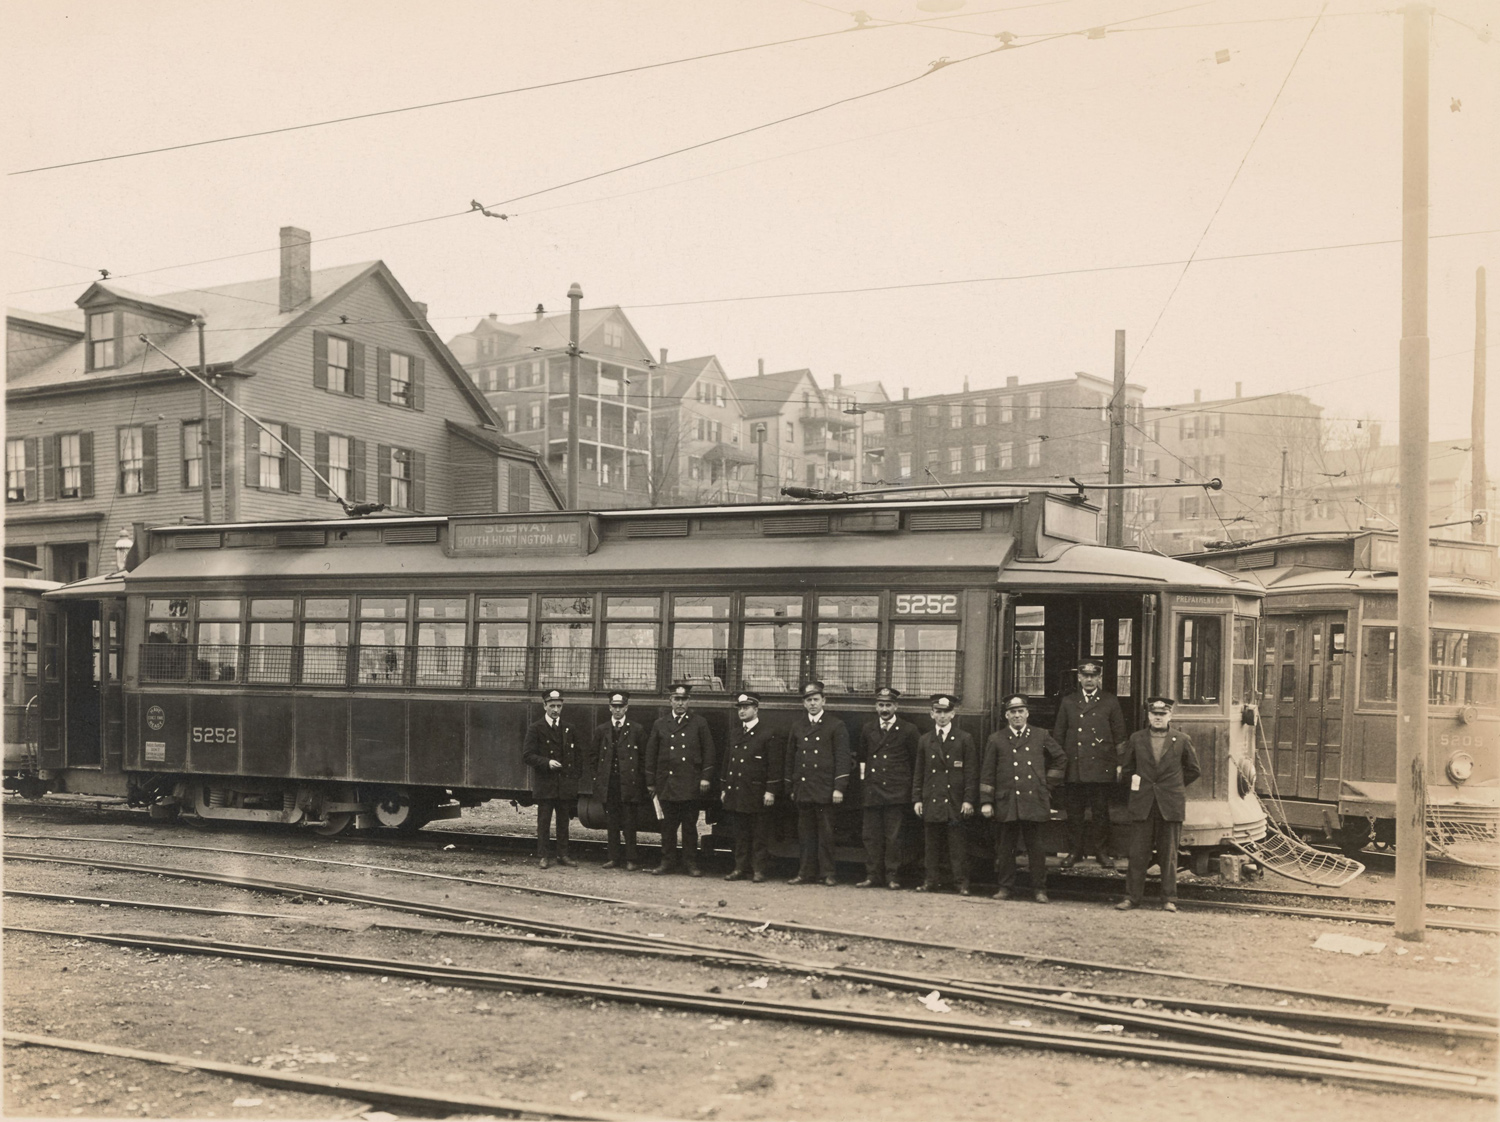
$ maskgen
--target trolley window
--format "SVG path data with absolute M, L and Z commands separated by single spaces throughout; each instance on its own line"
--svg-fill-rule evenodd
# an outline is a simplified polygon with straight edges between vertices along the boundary
M 890 671 L 890 684 L 904 694 L 927 695 L 940 692 L 957 693 L 958 629 L 956 624 L 923 623 L 913 624 L 899 622 L 893 625 Z
M 875 688 L 880 625 L 880 597 L 876 595 L 826 595 L 818 597 L 818 617 L 815 676 L 823 681 L 829 694 L 872 693 Z
M 480 687 L 522 689 L 526 686 L 529 602 L 527 597 L 480 597 L 477 602 L 476 655 L 475 685 Z
M 1471 705 L 1494 707 L 1497 701 L 1497 676 L 1500 672 L 1500 636 L 1490 633 L 1437 629 L 1429 629 L 1429 704 L 1445 706 Z M 1373 626 L 1364 628 L 1364 648 L 1361 677 L 1361 702 L 1391 706 L 1396 703 L 1397 659 L 1397 627 Z
M 309 598 L 303 601 L 302 650 L 301 682 L 314 685 L 344 685 L 347 681 L 349 630 L 349 601 L 345 598 Z
M 674 682 L 686 682 L 700 688 L 722 691 L 729 678 L 730 615 L 731 603 L 729 596 L 674 595 L 672 599 L 672 652 L 671 677 Z
M 176 599 L 148 599 L 147 643 L 187 644 L 189 635 L 188 620 L 190 604 L 186 598 Z
M 1347 645 L 1346 638 L 1346 625 L 1342 623 L 1331 623 L 1329 631 L 1329 662 L 1327 700 L 1331 702 L 1343 701 L 1346 666 Z
M 1179 617 L 1178 632 L 1179 670 L 1178 677 L 1178 701 L 1190 704 L 1212 704 L 1220 701 L 1222 644 L 1222 619 L 1217 616 L 1184 615 Z
M 560 597 L 542 596 L 541 601 L 541 614 L 544 620 L 538 628 L 538 686 L 543 689 L 552 688 L 587 689 L 589 685 L 589 668 L 593 635 L 594 600 L 592 596 Z M 547 622 L 549 617 L 562 622 Z
M 746 688 L 774 692 L 795 692 L 801 677 L 802 623 L 803 600 L 800 595 L 756 595 L 744 597 L 744 609 L 742 674 Z
M 464 685 L 464 658 L 467 633 L 467 597 L 424 598 L 418 597 L 417 613 L 415 685 L 456 687 Z
M 238 679 L 239 646 L 241 631 L 239 601 L 226 599 L 199 599 L 198 604 L 197 643 L 195 678 L 200 681 L 234 681 Z
M 405 682 L 406 650 L 408 629 L 407 616 L 408 605 L 405 597 L 397 598 L 361 598 L 359 605 L 359 627 L 358 680 L 359 684 L 400 685 Z
M 1134 631 L 1135 621 L 1131 619 L 1119 619 L 1117 623 L 1116 674 L 1116 683 L 1115 692 L 1117 696 L 1128 697 L 1133 695 L 1133 677 Z
M 1013 650 L 1014 688 L 1018 694 L 1039 695 L 1045 693 L 1045 630 L 1046 622 L 1045 607 L 1040 605 L 1017 605 L 1015 612 Z
M 604 596 L 604 689 L 652 690 L 657 687 L 657 664 L 659 641 L 660 597 Z
M 249 604 L 248 645 L 246 667 L 246 680 L 250 682 L 273 683 L 290 683 L 294 628 L 294 601 L 287 599 L 252 599 Z
M 1253 617 L 1235 616 L 1233 624 L 1232 653 L 1233 666 L 1231 684 L 1231 703 L 1240 705 L 1253 700 L 1255 695 L 1256 621 Z

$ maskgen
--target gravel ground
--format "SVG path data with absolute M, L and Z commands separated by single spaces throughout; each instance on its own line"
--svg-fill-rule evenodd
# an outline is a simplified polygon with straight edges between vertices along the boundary
M 1166 1064 L 1072 1056 L 1006 1047 L 974 1047 L 607 1003 L 425 984 L 406 979 L 135 950 L 11 931 L 5 936 L 5 1028 L 280 1070 L 659 1117 L 743 1119 L 1142 1118 L 1222 1119 L 1226 1111 L 1283 1119 L 1492 1119 L 1495 1105 L 1421 1093 L 1377 1092 L 1289 1079 L 1219 1073 Z M 7 830 L 88 836 L 86 844 L 8 841 L 9 848 L 243 873 L 498 911 L 557 922 L 770 951 L 795 958 L 1091 988 L 1182 994 L 1269 1004 L 1300 999 L 1176 980 L 1053 967 L 849 938 L 750 930 L 712 917 L 733 915 L 1290 985 L 1402 1001 L 1497 1009 L 1496 937 L 1432 930 L 1425 942 L 1398 948 L 1386 928 L 1263 914 L 1118 912 L 1095 902 L 996 902 L 985 899 L 624 874 L 585 866 L 544 871 L 521 857 L 325 843 L 308 835 L 82 823 L 53 827 L 14 818 Z M 767 973 L 765 989 L 743 989 L 759 971 L 465 938 L 463 925 L 338 904 L 84 868 L 13 862 L 6 865 L 7 888 L 153 899 L 272 912 L 281 919 L 217 917 L 8 898 L 4 924 L 78 931 L 140 931 L 312 948 L 398 959 L 733 994 L 926 1016 L 1078 1027 L 1043 1013 L 954 1003 L 952 1014 L 927 1013 L 912 995 L 863 989 L 814 975 Z M 286 1092 L 186 1070 L 39 1048 L 8 1048 L 4 1057 L 7 1117 L 349 1118 L 371 1110 L 368 1102 Z M 581 901 L 383 872 L 195 852 L 112 846 L 120 838 L 228 847 L 493 878 L 503 883 L 625 898 L 642 906 Z M 1358 958 L 1313 950 L 1312 941 L 1329 930 L 1387 944 L 1380 954 Z M 1450 903 L 1493 903 L 1493 882 L 1432 882 L 1429 896 Z M 527 828 L 531 814 L 500 807 L 444 828 Z M 1493 1066 L 1493 1053 L 1461 1046 L 1447 1056 L 1429 1047 L 1421 1054 L 1440 1062 Z M 1349 1042 L 1362 1050 L 1416 1056 L 1416 1048 L 1394 1040 Z M 387 931 L 368 926 L 375 919 L 447 929 L 452 935 Z M 1378 895 L 1379 884 L 1361 877 L 1351 894 Z

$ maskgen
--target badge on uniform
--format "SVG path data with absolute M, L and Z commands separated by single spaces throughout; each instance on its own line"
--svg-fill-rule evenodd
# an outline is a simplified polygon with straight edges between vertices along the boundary
M 1133 791 L 1139 791 L 1141 787 L 1141 778 L 1139 774 L 1132 775 L 1130 789 Z
M 962 768 L 963 764 L 963 760 L 960 758 L 952 760 L 952 766 L 956 768 Z

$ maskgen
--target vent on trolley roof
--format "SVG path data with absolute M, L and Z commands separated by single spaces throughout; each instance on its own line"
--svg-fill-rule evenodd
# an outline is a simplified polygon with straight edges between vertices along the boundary
M 321 530 L 302 529 L 296 530 L 279 531 L 276 536 L 276 546 L 281 547 L 322 546 L 326 544 L 325 532 Z
M 1264 551 L 1256 553 L 1240 555 L 1237 561 L 1237 569 L 1242 570 L 1253 570 L 1274 567 L 1275 563 L 1275 551 Z
M 382 532 L 382 541 L 389 544 L 402 544 L 435 543 L 438 539 L 438 531 L 435 525 L 423 526 L 393 526 L 385 527 Z
M 687 536 L 689 531 L 688 519 L 684 518 L 636 520 L 626 522 L 624 527 L 627 538 L 646 538 L 679 537 Z
M 174 540 L 174 547 L 178 549 L 210 549 L 219 548 L 221 544 L 221 535 L 217 532 L 206 532 L 187 533 L 176 536 Z
M 979 530 L 983 525 L 983 511 L 976 509 L 971 510 L 913 511 L 907 515 L 907 526 L 910 531 L 918 532 L 925 531 Z
M 762 522 L 762 532 L 769 535 L 820 534 L 829 532 L 830 522 L 828 514 L 767 515 Z

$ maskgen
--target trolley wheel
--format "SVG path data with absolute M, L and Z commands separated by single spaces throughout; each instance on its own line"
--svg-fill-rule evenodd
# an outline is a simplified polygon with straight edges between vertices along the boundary
M 394 789 L 388 789 L 380 793 L 375 803 L 375 817 L 381 826 L 405 832 L 415 832 L 432 820 L 422 804 L 414 802 L 410 792 Z
M 1213 854 L 1208 849 L 1193 851 L 1191 862 L 1191 867 L 1194 875 L 1200 878 L 1207 878 L 1211 871 Z
M 317 833 L 323 836 L 333 837 L 344 833 L 350 829 L 355 816 L 350 812 L 328 814 L 323 823 L 314 827 Z
M 18 794 L 25 799 L 34 801 L 42 799 L 48 793 L 48 785 L 46 781 L 37 778 L 23 777 L 18 782 L 15 789 Z
M 1332 839 L 1339 850 L 1346 856 L 1352 859 L 1358 859 L 1368 845 L 1371 839 L 1371 832 L 1368 822 L 1363 818 L 1346 820 L 1332 835 Z

